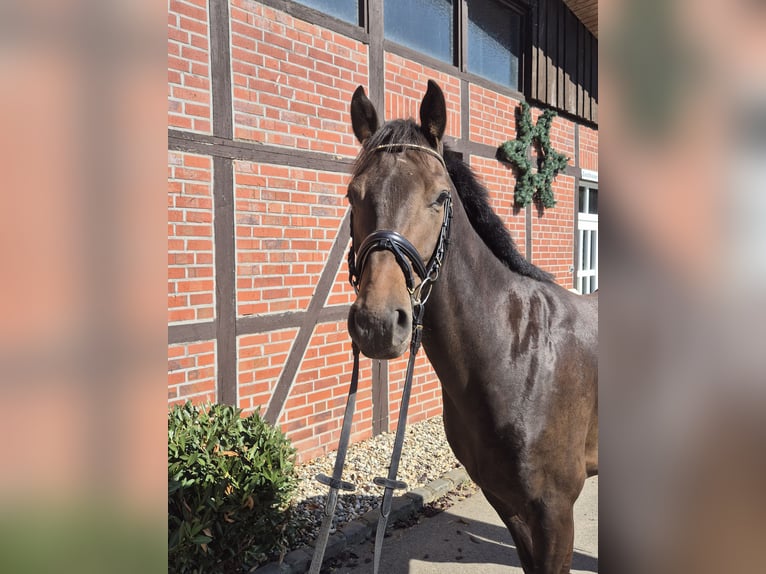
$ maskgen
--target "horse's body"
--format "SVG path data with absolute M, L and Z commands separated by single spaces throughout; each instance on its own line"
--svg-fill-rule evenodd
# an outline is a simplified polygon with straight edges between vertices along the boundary
M 376 113 L 361 89 L 351 102 L 354 131 L 364 146 L 348 189 L 354 216 L 354 244 L 378 229 L 396 230 L 426 257 L 435 249 L 445 192 L 453 198 L 451 235 L 440 277 L 432 284 L 423 319 L 423 346 L 442 384 L 445 432 L 453 451 L 511 531 L 525 573 L 549 574 L 570 572 L 573 538 L 572 507 L 587 477 L 597 473 L 597 295 L 581 297 L 555 284 L 550 276 L 523 260 L 486 201 L 486 194 L 463 163 L 446 152 L 446 169 L 418 145 L 444 154 L 441 139 L 446 121 L 443 94 L 432 81 L 422 103 L 420 127 L 410 120 L 390 122 L 378 130 Z M 406 348 L 412 323 L 412 309 L 400 266 L 389 251 L 375 251 L 360 279 L 358 296 L 349 316 L 349 332 L 363 353 L 375 358 L 397 357 Z M 397 151 L 390 144 L 411 144 Z

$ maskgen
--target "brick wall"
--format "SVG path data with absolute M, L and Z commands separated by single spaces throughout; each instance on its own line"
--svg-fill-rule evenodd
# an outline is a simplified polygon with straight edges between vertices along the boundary
M 589 127 L 584 126 L 580 128 L 580 164 L 583 169 L 588 169 L 598 171 L 598 131 Z
M 367 85 L 367 47 L 361 43 L 249 0 L 235 0 L 231 7 L 232 72 L 235 137 L 273 145 L 355 157 L 358 150 L 347 116 L 348 96 L 360 84 Z
M 281 428 L 288 434 L 299 451 L 301 460 L 307 460 L 336 449 L 352 371 L 351 346 L 346 329 L 345 321 L 316 325 L 312 337 L 279 421 Z M 360 374 L 352 436 L 353 442 L 372 436 L 371 362 L 363 358 L 360 363 Z
M 408 422 L 413 423 L 440 415 L 442 411 L 442 401 L 440 384 L 426 356 L 422 349 L 416 360 L 413 378 L 410 404 L 408 410 Z M 390 414 L 389 425 L 389 431 L 395 431 L 400 409 L 400 399 L 402 394 L 408 359 L 408 354 L 389 362 L 389 410 Z
M 554 274 L 557 282 L 567 288 L 574 287 L 574 236 L 576 209 L 576 190 L 574 177 L 561 173 L 553 181 L 553 193 L 557 203 L 554 208 L 541 211 L 535 207 L 532 208 L 532 226 L 533 248 L 531 258 L 535 264 Z M 575 149 L 575 124 L 571 119 L 558 115 L 551 121 L 550 138 L 553 148 L 569 157 L 569 165 L 574 166 L 577 160 Z M 540 108 L 531 108 L 532 122 L 537 123 L 542 112 Z M 538 156 L 538 150 L 533 146 L 532 155 L 534 164 Z
M 487 89 L 477 85 L 470 85 L 469 89 L 470 105 L 470 114 L 469 121 L 471 141 L 495 147 L 510 139 L 515 139 L 516 129 L 516 118 L 515 111 L 520 102 L 510 97 Z
M 278 165 L 235 162 L 237 278 L 238 314 L 243 315 L 256 315 L 300 310 L 307 308 L 347 207 L 345 197 L 348 176 L 344 174 L 294 168 Z
M 212 161 L 210 157 L 170 151 L 168 155 L 168 321 L 170 325 L 201 322 L 214 317 L 214 299 L 213 236 Z M 216 368 L 215 341 L 199 341 L 187 344 L 169 345 L 168 354 L 169 363 L 168 400 L 171 405 L 188 399 L 200 403 L 216 401 Z
M 215 371 L 215 341 L 202 341 L 189 344 L 170 345 L 168 351 L 168 401 L 171 405 L 191 400 L 196 403 L 216 402 Z
M 348 247 L 345 193 L 351 160 L 359 150 L 348 117 L 348 104 L 356 85 L 383 87 L 386 119 L 417 116 L 428 78 L 436 80 L 446 95 L 448 111 L 447 136 L 489 189 L 492 203 L 524 255 L 531 241 L 533 262 L 554 273 L 561 285 L 572 287 L 576 186 L 578 169 L 598 169 L 598 130 L 563 115 L 555 118 L 550 136 L 555 148 L 571 157 L 569 169 L 553 183 L 558 206 L 541 212 L 513 207 L 514 173 L 494 158 L 494 148 L 515 136 L 515 110 L 523 96 L 473 83 L 448 66 L 422 63 L 408 52 L 385 51 L 377 61 L 379 70 L 371 69 L 369 37 L 325 18 L 314 18 L 311 11 L 287 1 L 278 10 L 254 0 L 232 0 L 224 27 L 230 38 L 230 70 L 219 70 L 210 58 L 210 34 L 219 16 L 209 14 L 207 0 L 173 0 L 168 7 L 168 323 L 168 401 L 171 405 L 188 399 L 200 403 L 221 400 L 221 389 L 234 389 L 235 401 L 246 413 L 258 409 L 284 429 L 299 451 L 300 460 L 307 460 L 336 448 L 352 367 L 345 315 L 354 298 L 345 261 Z M 374 410 L 387 413 L 387 429 L 395 430 L 407 358 L 402 357 L 387 364 L 388 395 L 383 405 L 373 404 L 372 361 L 362 358 L 353 441 L 372 435 Z M 423 352 L 417 360 L 408 421 L 415 422 L 440 414 L 442 406 L 438 381 Z M 213 117 L 211 88 L 223 73 L 231 83 L 231 139 Z M 467 134 L 461 128 L 461 110 L 468 110 Z M 233 302 L 226 299 L 226 283 L 233 281 Z M 229 343 L 221 344 L 221 333 L 233 333 Z M 216 249 L 226 241 L 234 252 Z M 535 121 L 542 110 L 532 107 Z
M 572 268 L 574 264 L 575 194 L 575 181 L 573 177 L 560 174 L 554 181 L 553 190 L 557 203 L 554 209 L 547 209 L 541 212 L 533 207 L 532 212 L 532 226 L 533 246 L 532 260 L 538 266 L 554 274 L 557 283 L 567 288 L 574 287 L 574 274 Z
M 168 306 L 170 323 L 206 320 L 213 317 L 214 307 L 212 200 L 211 180 L 212 174 L 212 163 L 209 157 L 171 152 L 168 155 L 168 270 L 169 295 Z
M 568 158 L 568 164 L 574 166 L 577 160 L 575 149 L 575 126 L 574 122 L 559 115 L 553 118 L 549 134 L 552 146 L 559 152 L 565 154 Z
M 242 336 L 238 338 L 238 406 L 248 413 L 260 407 L 267 405 L 286 360 L 293 341 L 298 330 L 294 328 Z
M 444 94 L 447 107 L 447 118 L 446 137 L 461 137 L 460 108 L 461 104 L 460 85 L 459 79 L 455 77 L 392 53 L 387 53 L 385 64 L 385 119 L 412 118 L 419 122 L 419 106 L 427 87 L 427 80 L 432 79 L 438 83 Z
M 521 253 L 526 255 L 526 213 L 524 209 L 520 209 L 514 205 L 514 190 L 516 181 L 512 169 L 508 166 L 496 160 L 472 155 L 469 161 L 470 165 L 490 192 L 490 198 L 492 207 L 505 223 Z
M 169 4 L 168 19 L 168 123 L 170 127 L 199 132 L 211 132 L 211 100 L 209 66 L 209 29 L 208 25 L 207 0 L 171 0 Z

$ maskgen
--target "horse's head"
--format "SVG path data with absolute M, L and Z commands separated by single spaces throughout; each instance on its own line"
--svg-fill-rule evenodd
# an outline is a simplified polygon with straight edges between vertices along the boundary
M 388 359 L 404 354 L 412 333 L 413 313 L 420 311 L 439 270 L 447 239 L 454 189 L 442 158 L 442 138 L 446 124 L 446 107 L 442 90 L 431 80 L 420 107 L 421 126 L 410 120 L 394 120 L 379 128 L 376 111 L 361 86 L 355 91 L 351 103 L 352 128 L 362 147 L 347 192 L 352 211 L 352 248 L 349 259 L 350 272 L 357 291 L 357 298 L 349 313 L 348 327 L 351 338 L 365 355 L 378 359 Z

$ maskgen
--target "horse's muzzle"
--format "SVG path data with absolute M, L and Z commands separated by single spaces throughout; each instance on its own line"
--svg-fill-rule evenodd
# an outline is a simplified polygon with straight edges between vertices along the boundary
M 359 348 L 364 355 L 373 359 L 391 359 L 401 356 L 407 348 L 412 331 L 412 314 L 410 308 L 396 307 L 380 307 L 372 308 L 359 299 L 351 307 L 348 318 L 348 330 L 352 340 Z

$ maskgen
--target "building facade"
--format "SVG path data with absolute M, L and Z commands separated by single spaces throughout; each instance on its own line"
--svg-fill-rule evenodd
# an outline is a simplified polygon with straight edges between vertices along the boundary
M 521 251 L 565 287 L 587 292 L 597 288 L 598 176 L 597 31 L 588 28 L 562 0 L 304 0 L 170 0 L 168 18 L 168 214 L 169 404 L 191 400 L 236 404 L 248 412 L 256 409 L 288 434 L 304 461 L 336 448 L 351 370 L 351 347 L 344 322 L 354 293 L 347 281 L 346 256 L 349 245 L 349 214 L 344 196 L 350 168 L 359 148 L 351 129 L 348 107 L 353 91 L 362 84 L 384 119 L 416 117 L 429 78 L 441 85 L 448 104 L 447 144 L 460 153 L 490 190 L 493 206 L 505 221 Z M 554 180 L 555 208 L 514 207 L 514 170 L 494 158 L 498 145 L 516 136 L 516 111 L 522 101 L 530 102 L 534 122 L 546 107 L 559 111 L 550 131 L 552 146 L 569 157 L 568 167 Z M 395 427 L 406 362 L 406 357 L 386 362 L 363 359 L 352 440 L 360 440 Z M 417 361 L 409 418 L 413 422 L 441 414 L 441 390 L 424 354 Z

